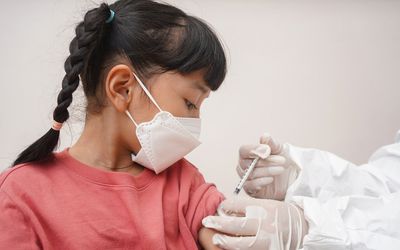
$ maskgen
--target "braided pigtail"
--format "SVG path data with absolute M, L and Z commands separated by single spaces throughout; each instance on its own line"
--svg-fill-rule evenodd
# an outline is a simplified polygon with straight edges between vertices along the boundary
M 24 163 L 43 160 L 49 157 L 57 145 L 59 140 L 60 130 L 63 123 L 68 120 L 69 116 L 68 108 L 72 102 L 72 95 L 79 85 L 79 76 L 84 70 L 93 52 L 102 41 L 105 32 L 106 26 L 110 25 L 114 17 L 114 13 L 107 4 L 103 3 L 98 7 L 87 12 L 83 21 L 78 24 L 75 30 L 76 35 L 72 40 L 69 47 L 70 54 L 63 65 L 66 73 L 62 81 L 62 88 L 57 98 L 57 105 L 53 113 L 54 124 L 50 130 L 21 153 L 14 162 L 13 166 Z

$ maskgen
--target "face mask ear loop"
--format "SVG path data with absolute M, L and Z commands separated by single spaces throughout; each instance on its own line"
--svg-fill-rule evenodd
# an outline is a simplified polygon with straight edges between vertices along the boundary
M 153 103 L 159 110 L 161 112 L 162 110 L 156 102 L 152 95 L 151 95 L 149 91 L 143 83 L 136 75 L 136 74 L 132 72 L 134 76 L 139 83 L 140 87 L 141 86 L 143 90 L 149 98 Z
M 135 121 L 131 115 L 128 110 L 125 110 L 125 112 L 130 119 L 135 125 L 137 128 L 138 126 L 138 125 Z

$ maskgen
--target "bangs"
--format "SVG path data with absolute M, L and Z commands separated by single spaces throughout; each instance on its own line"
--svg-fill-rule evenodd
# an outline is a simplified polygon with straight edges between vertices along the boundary
M 172 42 L 174 48 L 171 50 L 168 56 L 171 60 L 169 65 L 165 65 L 168 70 L 175 70 L 182 74 L 189 73 L 199 70 L 204 70 L 204 80 L 209 88 L 214 91 L 218 89 L 224 80 L 226 73 L 226 57 L 221 43 L 216 35 L 208 25 L 203 21 L 191 16 L 187 16 L 184 21 L 184 24 L 179 27 L 179 35 L 174 37 L 179 39 L 179 41 Z

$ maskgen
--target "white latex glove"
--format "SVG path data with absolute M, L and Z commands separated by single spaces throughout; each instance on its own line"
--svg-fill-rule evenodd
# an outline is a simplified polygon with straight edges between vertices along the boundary
M 237 172 L 241 178 L 245 174 L 245 170 L 249 167 L 254 158 L 260 157 L 260 159 L 257 163 L 255 168 L 243 187 L 247 194 L 253 197 L 258 198 L 281 200 L 284 200 L 287 189 L 294 181 L 298 177 L 299 168 L 288 156 L 285 152 L 285 146 L 277 142 L 268 134 L 264 134 L 260 139 L 260 144 L 248 145 L 243 145 L 239 151 L 239 161 L 237 167 Z
M 213 243 L 217 246 L 226 249 L 277 250 L 296 250 L 300 248 L 302 239 L 308 229 L 301 209 L 293 204 L 274 200 L 265 200 L 249 198 L 245 199 L 236 197 L 233 197 L 222 202 L 218 210 L 220 216 L 209 216 L 203 219 L 202 223 L 205 227 L 213 229 L 219 232 L 213 236 Z

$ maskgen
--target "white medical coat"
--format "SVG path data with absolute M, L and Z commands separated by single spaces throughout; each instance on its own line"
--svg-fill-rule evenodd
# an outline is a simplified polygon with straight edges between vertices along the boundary
M 400 250 L 400 132 L 399 130 L 395 143 L 378 149 L 370 158 L 367 164 L 357 166 L 331 153 L 315 149 L 300 148 L 287 144 L 287 152 L 301 169 L 298 179 L 288 188 L 286 201 L 294 202 L 304 209 L 304 214 L 310 228 L 304 239 L 303 250 L 340 250 L 344 249 L 365 250 L 369 249 Z

